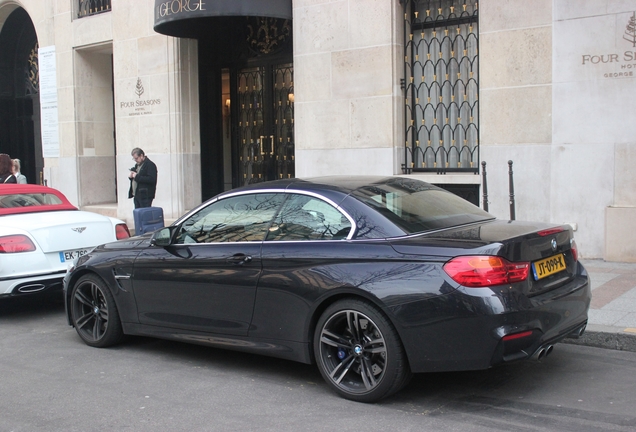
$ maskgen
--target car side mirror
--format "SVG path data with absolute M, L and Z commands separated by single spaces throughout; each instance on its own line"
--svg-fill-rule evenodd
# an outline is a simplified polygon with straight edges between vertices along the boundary
M 173 227 L 165 227 L 155 232 L 152 236 L 150 241 L 152 246 L 166 247 L 171 245 L 172 239 Z

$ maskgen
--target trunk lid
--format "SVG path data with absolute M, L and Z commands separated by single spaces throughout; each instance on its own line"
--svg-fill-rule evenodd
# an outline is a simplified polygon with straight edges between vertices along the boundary
M 10 227 L 28 232 L 36 242 L 38 247 L 45 253 L 65 251 L 81 249 L 116 240 L 114 224 L 109 218 L 95 213 L 79 211 L 57 211 L 53 212 L 47 212 L 4 216 L 0 218 L 0 223 L 5 227 Z
M 530 271 L 526 283 L 525 294 L 535 295 L 558 287 L 570 280 L 576 273 L 576 257 L 572 250 L 573 236 L 570 226 L 528 222 L 491 220 L 486 222 L 448 229 L 401 239 L 391 239 L 390 243 L 397 252 L 408 255 L 424 255 L 444 260 L 461 255 L 488 255 L 499 256 L 511 262 L 530 262 Z

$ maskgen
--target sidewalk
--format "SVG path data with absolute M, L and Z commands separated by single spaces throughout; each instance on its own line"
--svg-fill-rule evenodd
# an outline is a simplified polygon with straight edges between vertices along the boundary
M 636 263 L 628 263 L 606 262 L 602 260 L 581 260 L 590 275 L 592 287 L 592 298 L 587 329 L 584 335 L 578 339 L 566 339 L 562 342 L 605 348 L 623 350 L 636 352 Z

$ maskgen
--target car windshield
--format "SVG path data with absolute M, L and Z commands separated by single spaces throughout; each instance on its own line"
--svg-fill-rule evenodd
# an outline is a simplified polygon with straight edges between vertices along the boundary
M 453 227 L 470 223 L 493 219 L 494 217 L 473 204 L 458 196 L 435 186 L 421 181 L 401 178 L 393 178 L 385 182 L 364 186 L 354 191 L 352 195 L 385 216 L 408 234 L 412 234 L 426 231 Z

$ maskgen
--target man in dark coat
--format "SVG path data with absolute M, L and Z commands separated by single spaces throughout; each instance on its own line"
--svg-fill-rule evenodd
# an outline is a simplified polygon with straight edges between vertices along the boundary
M 143 150 L 139 148 L 134 148 L 131 153 L 136 165 L 130 169 L 129 177 L 130 181 L 129 198 L 134 198 L 134 204 L 135 208 L 141 208 L 150 207 L 155 196 L 157 177 L 157 167 L 145 154 Z

